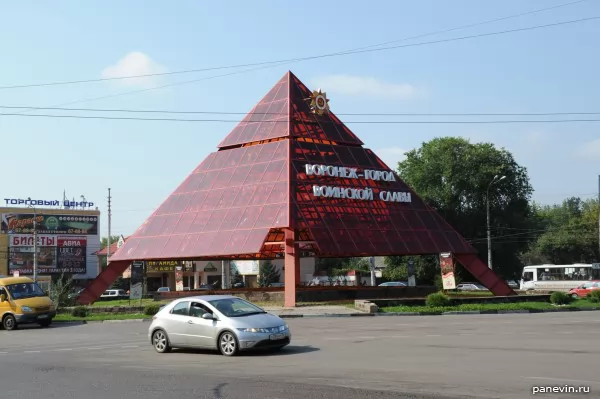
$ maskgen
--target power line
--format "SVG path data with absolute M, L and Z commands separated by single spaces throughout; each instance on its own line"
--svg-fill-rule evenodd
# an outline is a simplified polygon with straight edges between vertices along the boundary
M 473 121 L 380 121 L 344 121 L 344 124 L 504 124 L 527 123 L 559 123 L 582 122 L 600 122 L 600 119 L 566 119 L 562 120 L 515 120 Z M 169 118 L 151 118 L 129 117 L 90 116 L 80 115 L 63 115 L 41 114 L 1 113 L 0 116 L 42 117 L 47 118 L 93 119 L 112 120 L 147 121 L 174 122 L 207 122 L 230 123 L 239 123 L 244 121 L 241 120 L 215 119 L 191 119 Z M 246 123 L 289 123 L 289 120 L 276 120 L 272 121 L 262 121 L 244 122 Z M 332 123 L 330 122 L 320 121 L 319 123 Z
M 508 19 L 574 4 L 588 0 L 582 0 L 574 2 L 514 15 L 492 20 L 449 29 L 392 41 L 345 51 L 311 56 L 253 63 L 240 64 L 188 70 L 158 73 L 135 75 L 120 77 L 79 80 L 20 85 L 4 86 L 0 86 L 0 90 L 48 86 L 65 85 L 129 79 L 160 76 L 203 72 L 217 70 L 239 68 L 253 66 L 262 66 L 280 63 L 298 62 L 303 61 L 347 55 L 384 51 L 400 48 L 418 46 L 462 40 L 531 30 L 582 22 L 600 18 L 599 16 L 528 27 L 480 34 L 461 37 L 409 44 L 375 48 L 390 43 L 394 43 L 448 32 Z
M 15 106 L 0 105 L 0 109 L 21 109 L 44 110 L 49 110 L 85 112 L 108 112 L 131 113 L 153 113 L 176 114 L 203 114 L 226 115 L 246 115 L 250 114 L 275 116 L 280 115 L 288 115 L 288 112 L 241 112 L 219 111 L 196 111 L 160 110 L 122 109 L 77 108 L 53 107 Z M 600 112 L 547 112 L 543 113 L 335 113 L 335 115 L 344 116 L 556 116 L 579 115 L 600 115 Z

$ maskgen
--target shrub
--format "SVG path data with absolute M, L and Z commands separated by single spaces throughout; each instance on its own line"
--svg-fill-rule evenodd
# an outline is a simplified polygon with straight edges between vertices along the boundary
M 427 296 L 426 301 L 426 305 L 430 307 L 440 307 L 449 306 L 451 303 L 450 298 L 443 293 L 439 292 L 435 293 L 433 293 Z
M 151 305 L 147 305 L 144 310 L 144 314 L 147 315 L 151 316 L 157 314 L 161 307 L 161 305 L 157 304 L 149 304 Z
M 78 306 L 74 308 L 73 308 L 71 312 L 71 315 L 75 317 L 85 317 L 88 315 L 89 311 L 87 307 L 83 306 Z
M 558 292 L 553 292 L 550 297 L 550 302 L 556 305 L 565 305 L 570 303 L 574 300 L 573 299 L 568 293 L 562 292 L 556 291 Z
M 587 294 L 586 299 L 593 303 L 599 303 L 600 301 L 600 290 L 595 290 Z

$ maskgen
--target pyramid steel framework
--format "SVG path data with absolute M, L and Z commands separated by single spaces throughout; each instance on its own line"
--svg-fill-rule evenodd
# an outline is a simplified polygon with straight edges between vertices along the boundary
M 429 206 L 350 130 L 329 110 L 328 101 L 321 91 L 312 92 L 293 74 L 288 71 L 218 146 L 218 151 L 211 153 L 155 211 L 111 258 L 109 265 L 78 298 L 80 303 L 92 303 L 135 260 L 208 260 L 285 258 L 285 306 L 295 306 L 296 286 L 300 283 L 299 260 L 302 253 L 325 257 L 347 257 L 452 253 L 458 261 L 496 295 L 515 295 L 514 291 L 478 258 L 476 250 L 433 209 Z

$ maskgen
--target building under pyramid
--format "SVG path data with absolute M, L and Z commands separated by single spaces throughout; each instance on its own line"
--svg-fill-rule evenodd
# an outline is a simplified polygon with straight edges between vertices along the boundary
M 295 306 L 296 287 L 299 282 L 299 259 L 303 252 L 319 257 L 348 257 L 432 254 L 449 253 L 496 295 L 514 295 L 511 288 L 479 259 L 475 249 L 434 210 L 430 207 L 390 168 L 331 112 L 325 93 L 310 90 L 292 73 L 288 71 L 218 146 L 218 150 L 208 155 L 110 259 L 110 264 L 79 297 L 79 303 L 92 303 L 133 261 L 170 260 L 285 259 L 285 306 Z

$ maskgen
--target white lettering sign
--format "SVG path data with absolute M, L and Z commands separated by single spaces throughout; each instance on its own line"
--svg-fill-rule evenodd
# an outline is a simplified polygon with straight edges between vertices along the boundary
M 322 176 L 377 181 L 392 182 L 396 181 L 395 174 L 390 170 L 376 170 L 366 169 L 361 173 L 358 168 L 354 168 L 326 165 L 321 165 L 305 164 L 305 171 L 307 176 Z M 365 200 L 374 201 L 374 192 L 372 188 L 356 188 L 313 185 L 313 195 L 318 197 Z M 378 199 L 387 202 L 401 202 L 408 203 L 412 202 L 411 193 L 407 192 L 379 191 Z
M 34 242 L 33 235 L 29 234 L 30 235 L 10 235 L 9 246 L 14 247 L 34 247 Z M 57 245 L 57 237 L 53 235 L 37 235 L 37 245 L 41 247 L 51 247 Z

